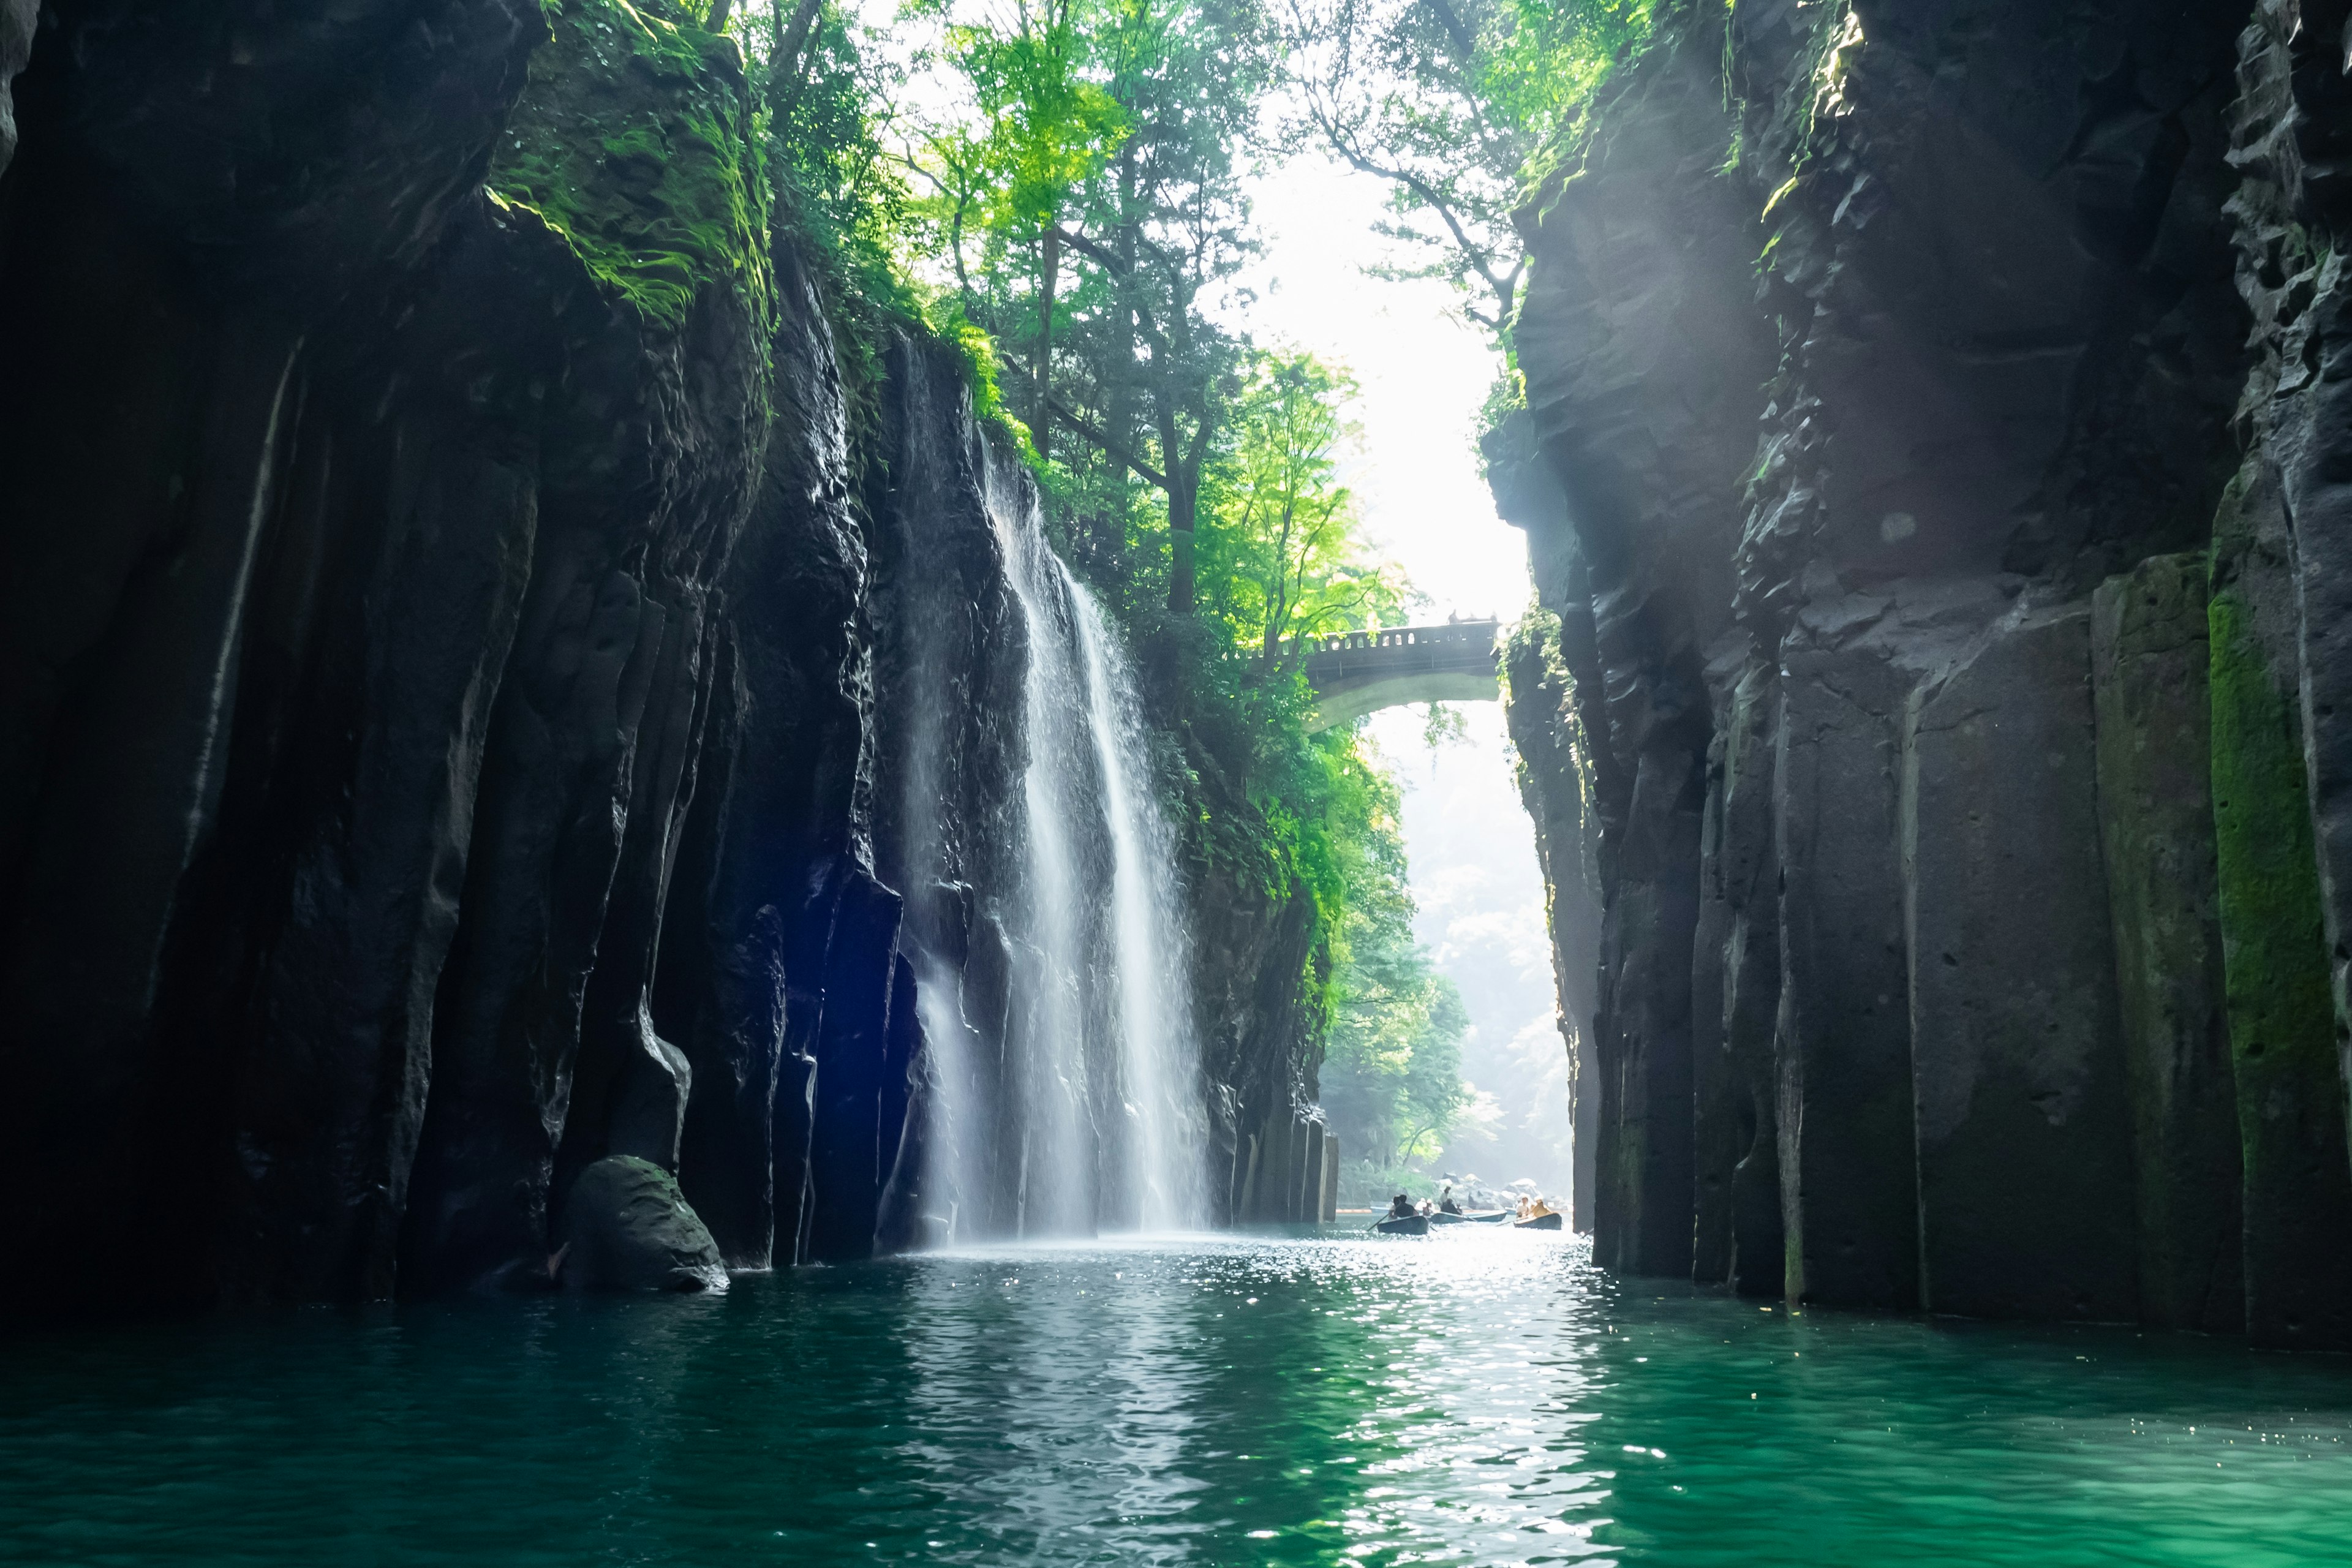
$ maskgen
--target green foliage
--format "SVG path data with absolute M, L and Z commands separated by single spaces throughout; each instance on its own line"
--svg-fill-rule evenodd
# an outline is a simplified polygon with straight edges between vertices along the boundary
M 797 58 L 779 63 L 775 54 L 786 41 L 782 18 L 791 0 L 770 0 L 738 16 L 736 29 L 749 47 L 767 118 L 776 178 L 778 220 L 814 253 L 821 272 L 845 306 L 864 300 L 901 320 L 919 313 L 919 298 L 905 279 L 900 260 L 911 197 L 886 146 L 892 99 L 903 74 L 889 64 L 874 34 L 853 26 L 844 15 L 830 7 L 821 10 Z
M 1413 941 L 1403 846 L 1396 826 L 1394 784 L 1381 777 L 1374 814 L 1360 838 L 1351 896 L 1339 921 L 1332 1016 L 1321 1073 L 1322 1103 L 1346 1149 L 1373 1172 L 1390 1173 L 1439 1152 L 1472 1102 L 1461 1074 L 1460 1044 L 1468 1028 L 1468 1016 L 1452 982 L 1435 973 L 1426 952 Z
M 1028 426 L 1012 416 L 1004 405 L 1001 386 L 1001 369 L 993 339 L 964 315 L 961 301 L 952 294 L 934 291 L 921 302 L 921 321 L 933 335 L 956 351 L 962 362 L 976 416 L 990 424 L 1035 468 L 1039 463 Z
M 1034 10 L 1024 5 L 1010 16 L 949 24 L 943 54 L 971 88 L 979 116 L 975 123 L 942 125 L 935 133 L 934 153 L 971 175 L 981 226 L 1002 233 L 1031 235 L 1057 220 L 1080 184 L 1099 174 L 1132 127 L 1126 108 L 1109 90 L 1101 57 L 1107 23 L 1115 23 L 1116 13 L 1076 0 L 1050 0 Z M 950 14 L 942 0 L 929 0 L 913 13 Z
M 702 31 L 689 14 L 653 0 L 542 0 L 552 38 L 532 54 L 529 86 L 497 147 L 487 182 L 494 200 L 533 214 L 565 241 L 590 276 L 651 321 L 681 326 L 699 289 L 715 282 L 741 292 L 761 325 L 773 319 L 766 255 L 769 184 L 735 47 Z
M 1002 395 L 1023 413 L 1033 436 L 1056 547 L 1100 592 L 1156 673 L 1158 708 L 1181 733 L 1192 784 L 1182 805 L 1202 875 L 1272 903 L 1311 898 L 1328 942 L 1359 889 L 1381 780 L 1349 732 L 1313 733 L 1298 637 L 1398 616 L 1408 592 L 1394 570 L 1365 559 L 1356 506 L 1336 472 L 1351 431 L 1339 410 L 1353 390 L 1344 374 L 1299 353 L 1262 353 L 1206 312 L 1202 294 L 1230 277 L 1251 250 L 1240 161 L 1262 94 L 1276 79 L 1265 16 L 1244 0 L 1066 0 L 1043 8 L 926 9 L 945 23 L 933 63 L 964 108 L 918 128 L 912 161 L 927 191 L 914 207 L 919 249 L 1008 369 Z M 1309 963 L 1310 993 L 1327 966 Z
M 1465 314 L 1507 344 L 1525 267 L 1524 247 L 1510 217 L 1530 187 L 1570 155 L 1582 131 L 1586 108 L 1622 59 L 1650 38 L 1655 0 L 1293 0 L 1286 32 L 1302 110 L 1287 130 L 1291 142 L 1320 141 L 1353 167 L 1390 182 L 1393 217 L 1382 231 L 1420 258 L 1386 268 L 1390 276 L 1448 278 L 1463 291 Z
M 1211 823 L 1213 857 L 1223 872 L 1246 879 L 1272 900 L 1297 887 L 1313 899 L 1333 958 L 1344 960 L 1346 912 L 1386 878 L 1382 834 L 1394 811 L 1393 785 L 1351 729 L 1309 732 L 1315 699 L 1304 675 L 1307 637 L 1401 618 L 1412 593 L 1396 568 L 1368 554 L 1352 495 L 1336 480 L 1339 460 L 1356 436 L 1341 412 L 1353 383 L 1309 355 L 1252 353 L 1204 486 L 1200 549 L 1202 599 L 1181 642 L 1180 701 L 1189 731 L 1244 809 Z M 1170 619 L 1155 594 L 1111 573 L 1104 584 L 1139 639 L 1167 644 Z
M 1411 594 L 1394 567 L 1366 555 L 1355 496 L 1336 478 L 1342 455 L 1360 437 L 1342 411 L 1357 389 L 1351 377 L 1304 353 L 1249 354 L 1243 387 L 1228 406 L 1229 437 L 1203 499 L 1200 555 L 1205 611 L 1223 622 L 1237 647 L 1255 648 L 1270 680 L 1296 669 L 1305 655 L 1296 640 L 1364 625 L 1374 615 L 1395 625 Z
M 915 243 L 934 282 L 957 295 L 965 317 L 988 333 L 1009 374 L 1003 394 L 1028 426 L 1066 555 L 1108 563 L 1129 583 L 1149 583 L 1181 612 L 1192 608 L 1197 578 L 1194 546 L 1208 470 L 1217 460 L 1244 345 L 1202 307 L 1203 294 L 1231 277 L 1251 250 L 1238 158 L 1271 72 L 1255 0 L 1059 0 L 1007 6 L 982 0 L 926 0 L 917 14 L 940 24 L 939 45 L 924 57 L 935 89 L 955 106 L 909 128 L 909 163 L 927 193 L 914 205 Z

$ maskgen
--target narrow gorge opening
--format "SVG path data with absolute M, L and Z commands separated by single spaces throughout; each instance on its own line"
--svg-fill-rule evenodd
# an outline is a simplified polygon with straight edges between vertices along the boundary
M 0 0 L 0 1555 L 14 1561 L 1302 1563 L 2333 1561 L 2352 1518 L 2352 546 L 2349 0 Z

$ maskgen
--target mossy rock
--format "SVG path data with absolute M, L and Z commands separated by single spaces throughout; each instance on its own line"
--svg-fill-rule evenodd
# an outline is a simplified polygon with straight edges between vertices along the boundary
M 571 1289 L 633 1291 L 725 1291 L 730 1279 L 715 1241 L 669 1173 L 643 1158 L 617 1155 L 588 1165 L 575 1181 L 565 1206 L 560 1279 Z
M 563 240 L 599 289 L 633 307 L 649 323 L 683 326 L 699 293 L 715 288 L 738 293 L 763 342 L 774 321 L 773 289 L 768 260 L 767 184 L 753 103 L 736 44 L 701 30 L 690 14 L 657 0 L 541 0 L 551 35 L 531 56 L 529 85 L 498 141 L 486 183 L 492 199 L 509 209 L 533 214 Z

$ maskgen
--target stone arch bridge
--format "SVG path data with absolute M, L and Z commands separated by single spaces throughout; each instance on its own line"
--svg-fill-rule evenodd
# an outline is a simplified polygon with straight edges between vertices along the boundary
M 1311 729 L 1328 729 L 1386 708 L 1421 702 L 1499 700 L 1497 620 L 1489 618 L 1438 625 L 1350 632 L 1309 639 L 1311 650 L 1303 668 L 1318 698 Z

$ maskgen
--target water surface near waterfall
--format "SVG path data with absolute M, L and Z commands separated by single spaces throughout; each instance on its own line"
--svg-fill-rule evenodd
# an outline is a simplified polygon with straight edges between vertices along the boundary
M 2010 1564 L 2306 1564 L 2341 1560 L 2352 1532 L 2352 1364 L 2117 1330 L 2026 1330 L 1782 1311 L 1609 1279 L 1571 1242 L 1494 1234 L 1390 1241 L 1326 1232 L 943 1253 L 742 1280 L 723 1299 L 508 1300 L 283 1315 L 21 1340 L 0 1347 L 0 1558 L 15 1563 L 1315 1563 Z

